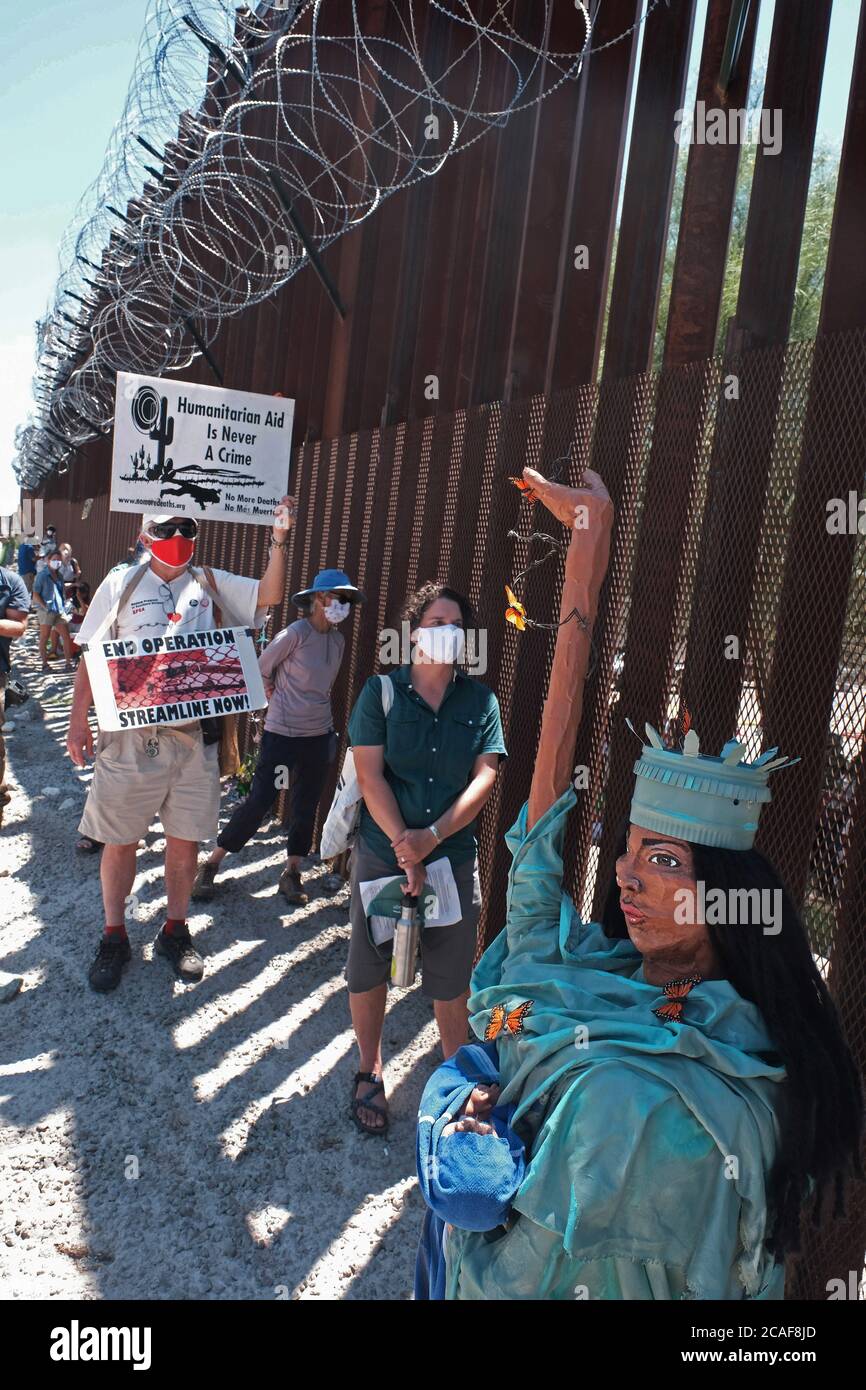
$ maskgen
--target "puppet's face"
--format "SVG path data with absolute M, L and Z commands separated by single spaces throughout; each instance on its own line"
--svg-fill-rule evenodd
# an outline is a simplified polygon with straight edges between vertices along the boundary
M 707 929 L 700 917 L 692 847 L 686 841 L 662 836 L 658 832 L 630 824 L 626 852 L 616 860 L 616 874 L 621 906 L 631 941 L 644 958 L 644 973 L 648 983 L 664 983 L 674 978 L 698 972 L 706 979 L 716 974 L 714 953 Z

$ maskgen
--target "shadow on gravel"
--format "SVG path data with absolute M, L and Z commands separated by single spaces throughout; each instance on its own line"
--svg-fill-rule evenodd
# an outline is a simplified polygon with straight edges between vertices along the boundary
M 343 974 L 348 940 L 348 895 L 317 896 L 318 865 L 305 874 L 312 901 L 293 912 L 275 894 L 284 843 L 278 826 L 258 835 L 241 855 L 230 857 L 222 888 L 211 904 L 192 907 L 191 928 L 206 958 L 206 975 L 198 986 L 181 986 L 151 948 L 164 911 L 160 836 L 152 830 L 139 856 L 138 915 L 128 923 L 134 957 L 114 995 L 96 996 L 85 978 L 100 932 L 99 860 L 75 854 L 77 814 L 64 817 L 39 792 L 49 782 L 69 781 L 63 712 L 55 709 L 22 740 L 10 739 L 10 765 L 27 794 L 36 798 L 27 824 L 13 820 L 0 834 L 20 846 L 13 878 L 0 880 L 4 895 L 19 881 L 34 897 L 12 913 L 2 969 L 28 976 L 26 989 L 0 1012 L 4 1140 L 25 1155 L 43 1135 L 22 1132 L 61 1125 L 58 1111 L 70 1115 L 68 1165 L 75 1171 L 75 1193 L 56 1198 L 61 1236 L 71 1218 L 81 1244 L 75 1271 L 87 1276 L 90 1297 L 111 1299 L 292 1298 L 407 1299 L 410 1294 L 422 1207 L 414 1177 L 414 1119 L 423 1087 L 440 1054 L 431 1007 L 417 989 L 391 994 L 384 1028 L 392 1132 L 387 1140 L 359 1135 L 346 1115 L 356 1060 Z M 48 1276 L 41 1297 L 70 1296 Z M 44 1187 L 46 1220 L 53 1221 L 50 1180 Z M 20 854 L 23 831 L 30 833 L 29 854 Z

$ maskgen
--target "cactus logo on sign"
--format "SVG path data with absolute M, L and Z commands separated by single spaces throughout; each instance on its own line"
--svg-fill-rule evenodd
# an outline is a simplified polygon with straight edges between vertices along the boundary
M 119 511 L 162 512 L 256 524 L 268 523 L 287 490 L 294 402 L 279 397 L 207 387 L 191 383 L 118 373 L 115 418 L 111 509 Z

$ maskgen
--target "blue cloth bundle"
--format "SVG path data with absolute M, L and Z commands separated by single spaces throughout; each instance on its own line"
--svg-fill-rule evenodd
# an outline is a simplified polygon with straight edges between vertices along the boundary
M 420 1102 L 416 1147 L 417 1167 L 420 1187 L 427 1206 L 416 1266 L 415 1299 L 442 1299 L 445 1295 L 445 1266 L 443 1244 L 446 1222 L 465 1230 L 480 1232 L 492 1231 L 505 1222 L 525 1172 L 523 1143 L 510 1125 L 515 1106 L 496 1107 L 488 1118 L 498 1136 L 461 1132 L 442 1138 L 445 1127 L 452 1122 L 476 1085 L 499 1083 L 498 1061 L 495 1043 L 475 1043 L 463 1047 L 432 1074 Z
M 461 1132 L 442 1138 L 445 1127 L 451 1123 L 477 1084 L 499 1083 L 497 1051 L 494 1043 L 474 1043 L 463 1047 L 436 1071 L 427 1083 L 420 1105 L 416 1149 L 419 1181 L 424 1200 L 434 1213 L 449 1223 L 471 1231 L 490 1231 L 506 1220 L 515 1194 L 523 1179 L 525 1167 L 523 1143 L 510 1125 L 515 1106 L 496 1107 L 489 1118 L 498 1136 Z

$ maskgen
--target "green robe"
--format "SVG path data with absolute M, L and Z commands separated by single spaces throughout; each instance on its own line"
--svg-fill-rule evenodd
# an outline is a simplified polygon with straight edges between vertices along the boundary
M 503 1104 L 517 1104 L 513 1125 L 527 1139 L 527 1173 L 514 1201 L 515 1220 L 499 1239 L 453 1229 L 446 1242 L 447 1297 L 486 1299 L 780 1299 L 785 1271 L 766 1254 L 766 1182 L 779 1136 L 776 1113 L 785 1077 L 760 1013 L 724 980 L 705 981 L 689 993 L 681 1023 L 664 1023 L 652 1011 L 666 1001 L 662 991 L 644 980 L 641 956 L 628 939 L 609 940 L 598 925 L 581 923 L 570 898 L 562 893 L 562 844 L 566 820 L 576 798 L 571 788 L 527 834 L 526 805 L 506 838 L 512 853 L 506 926 L 475 967 L 469 1004 L 471 1028 L 482 1039 L 496 1002 L 511 1008 L 533 999 L 521 1036 L 497 1038 Z

